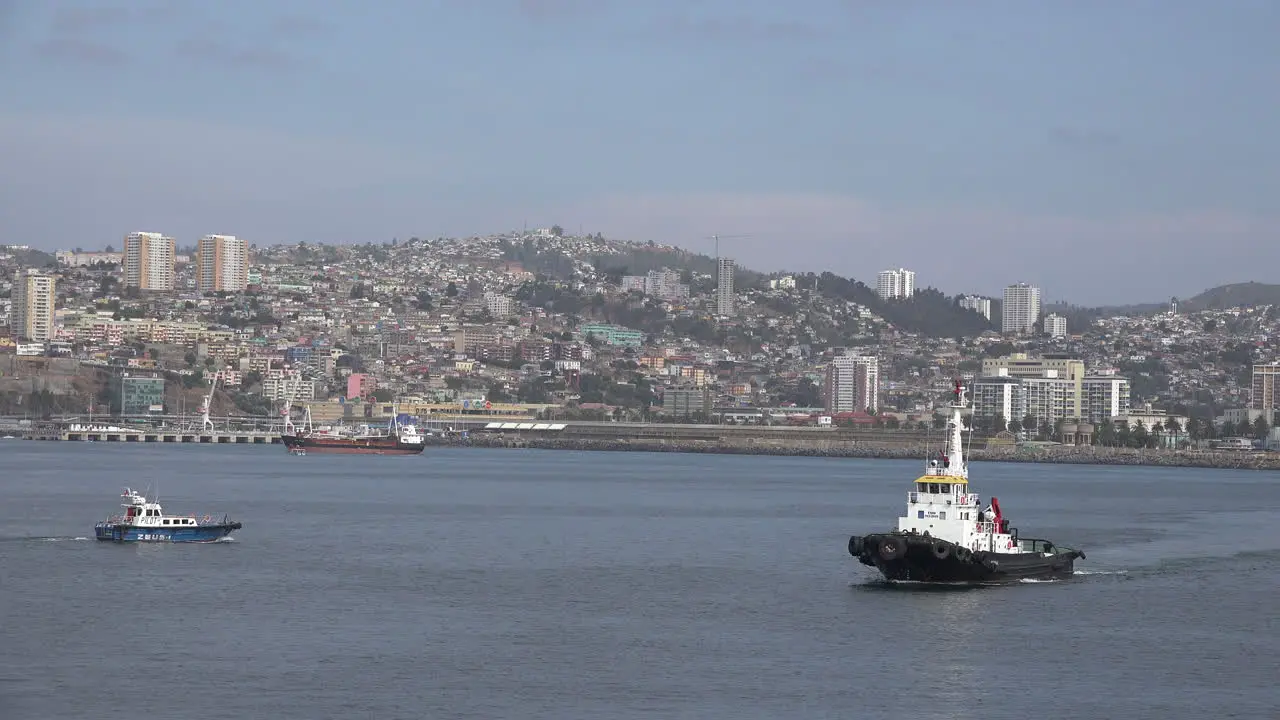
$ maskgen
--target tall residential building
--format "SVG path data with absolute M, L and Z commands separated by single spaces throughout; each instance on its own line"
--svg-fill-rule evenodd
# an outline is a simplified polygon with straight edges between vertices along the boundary
M 878 371 L 878 358 L 874 356 L 840 355 L 834 358 L 827 368 L 823 392 L 824 405 L 831 413 L 878 411 L 879 380 Z
M 150 291 L 172 291 L 174 287 L 175 243 L 173 238 L 164 236 L 160 233 L 146 232 L 132 232 L 124 239 L 123 262 L 124 285 Z
M 1041 312 L 1040 297 L 1040 289 L 1023 283 L 1017 283 L 1006 288 L 1004 292 L 1002 314 L 1002 332 L 1008 334 L 1031 334 L 1035 332 L 1035 326 Z
M 10 328 L 14 336 L 34 341 L 49 341 L 54 335 L 54 321 L 56 280 L 54 276 L 37 270 L 25 269 L 16 272 L 11 295 Z
M 974 311 L 981 315 L 989 321 L 991 318 L 991 299 L 978 296 L 966 295 L 961 298 L 959 303 L 962 308 Z
M 245 292 L 248 284 L 248 245 L 246 240 L 227 235 L 206 235 L 198 240 L 196 256 L 196 272 L 197 288 L 200 293 L 227 292 Z
M 734 264 L 731 259 L 720 257 L 718 261 L 716 300 L 717 314 L 723 316 L 729 316 L 734 314 L 735 310 L 734 278 Z
M 908 299 L 914 294 L 915 278 L 915 272 L 901 268 L 882 271 L 877 276 L 877 292 L 884 299 Z
M 1129 416 L 1131 409 L 1131 385 L 1128 379 L 1116 376 L 1091 376 L 1084 378 L 1082 385 L 1083 397 L 1081 405 L 1083 419 L 1092 423 L 1100 423 L 1116 417 Z
M 1055 313 L 1051 313 L 1044 318 L 1044 332 L 1052 338 L 1064 337 L 1067 333 L 1067 322 L 1065 316 L 1059 315 Z
M 1250 405 L 1251 409 L 1265 411 L 1264 416 L 1270 423 L 1276 410 L 1280 408 L 1280 361 L 1267 364 L 1254 364 L 1252 370 L 1252 377 Z

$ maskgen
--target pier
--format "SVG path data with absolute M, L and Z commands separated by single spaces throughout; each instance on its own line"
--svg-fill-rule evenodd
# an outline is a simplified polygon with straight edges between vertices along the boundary
M 0 436 L 6 435 L 31 440 L 85 442 L 130 443 L 210 444 L 262 445 L 281 444 L 279 430 L 261 427 L 225 425 L 221 427 L 174 427 L 88 422 L 45 421 L 23 426 L 0 427 Z

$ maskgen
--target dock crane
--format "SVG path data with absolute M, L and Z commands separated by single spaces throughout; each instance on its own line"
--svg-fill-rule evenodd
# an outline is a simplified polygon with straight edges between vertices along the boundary
M 296 426 L 293 424 L 291 415 L 293 406 L 303 378 L 303 374 L 300 369 L 288 385 L 288 392 L 281 413 L 283 420 L 283 430 L 284 434 L 293 434 L 296 430 Z M 308 409 L 308 424 L 309 426 L 309 407 Z
M 214 431 L 214 425 L 210 416 L 210 411 L 212 398 L 217 386 L 218 381 L 222 375 L 221 371 L 213 373 L 209 391 L 201 403 L 202 432 Z

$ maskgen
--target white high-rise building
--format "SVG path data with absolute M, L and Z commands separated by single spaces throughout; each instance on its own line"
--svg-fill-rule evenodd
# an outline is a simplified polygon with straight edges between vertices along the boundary
M 989 321 L 991 318 L 991 299 L 978 296 L 966 295 L 961 298 L 959 303 L 962 308 L 974 311 L 981 315 Z
M 879 390 L 878 373 L 878 360 L 877 356 L 839 355 L 834 358 L 827 369 L 823 392 L 824 405 L 831 413 L 877 411 Z
M 730 316 L 734 314 L 735 310 L 734 277 L 734 262 L 728 258 L 720 257 L 718 261 L 716 300 L 717 315 Z
M 37 270 L 23 269 L 16 272 L 11 295 L 10 330 L 14 336 L 38 342 L 48 341 L 54 337 L 55 299 L 56 278 L 52 275 Z
M 1131 384 L 1127 378 L 1116 376 L 1091 376 L 1083 378 L 1082 385 L 1081 416 L 1091 423 L 1101 423 L 1116 417 L 1128 416 L 1131 409 Z
M 247 289 L 249 257 L 247 241 L 234 236 L 224 235 L 206 235 L 197 242 L 196 269 L 197 288 L 200 293 L 227 292 L 243 292 Z
M 124 285 L 150 291 L 172 291 L 174 287 L 175 243 L 173 238 L 152 232 L 132 232 L 124 239 L 123 260 Z
M 1008 334 L 1030 334 L 1035 332 L 1035 327 L 1041 311 L 1040 300 L 1040 289 L 1024 283 L 1017 283 L 1006 288 L 1004 292 L 1002 315 L 1002 332 Z
M 1051 313 L 1044 318 L 1044 330 L 1046 334 L 1053 338 L 1064 337 L 1067 333 L 1067 322 L 1065 316 L 1054 313 Z
M 883 299 L 908 299 L 914 294 L 915 278 L 915 272 L 900 268 L 881 271 L 877 278 L 877 292 Z

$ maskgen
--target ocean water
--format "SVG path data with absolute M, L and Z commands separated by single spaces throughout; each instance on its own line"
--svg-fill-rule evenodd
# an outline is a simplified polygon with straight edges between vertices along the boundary
M 0 719 L 43 720 L 143 713 L 155 718 L 726 718 L 1004 719 L 1153 718 L 1280 718 L 1280 478 L 1277 473 L 976 463 L 971 472 L 975 491 L 995 497 L 1021 532 L 1086 550 L 1073 580 L 984 589 L 926 590 L 888 586 L 846 553 L 848 535 L 892 527 L 920 465 L 894 461 L 515 450 L 430 449 L 422 457 L 289 456 L 282 448 L 0 442 Z M 116 511 L 122 486 L 156 488 L 169 512 L 227 514 L 246 523 L 233 541 L 209 545 L 120 546 L 92 541 L 94 522 Z

